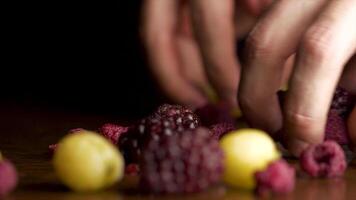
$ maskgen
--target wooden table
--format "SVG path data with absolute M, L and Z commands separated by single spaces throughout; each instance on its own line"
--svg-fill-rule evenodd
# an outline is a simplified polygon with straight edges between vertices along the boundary
M 105 199 L 120 200 L 131 199 L 135 200 L 144 199 L 208 199 L 217 200 L 222 199 L 226 200 L 235 199 L 256 199 L 254 195 L 248 192 L 229 189 L 223 186 L 213 188 L 206 192 L 194 195 L 178 196 L 153 196 L 141 195 L 135 191 L 134 187 L 137 180 L 133 177 L 125 177 L 124 181 L 114 187 L 102 192 L 89 194 L 78 194 L 71 192 L 62 185 L 56 178 L 53 171 L 47 149 L 48 145 L 57 141 L 67 130 L 77 127 L 84 127 L 90 129 L 95 129 L 105 122 L 115 121 L 115 117 L 101 116 L 54 110 L 46 108 L 10 105 L 0 105 L 0 148 L 4 155 L 14 162 L 19 172 L 20 182 L 16 190 L 9 196 L 4 199 L 15 200 L 19 199 L 48 200 L 54 200 L 58 199 L 69 200 L 100 200 Z M 314 180 L 306 178 L 298 178 L 295 191 L 289 195 L 272 197 L 276 199 L 301 199 L 305 200 L 314 199 L 356 199 L 356 165 L 352 164 L 349 168 L 344 178 L 331 180 Z

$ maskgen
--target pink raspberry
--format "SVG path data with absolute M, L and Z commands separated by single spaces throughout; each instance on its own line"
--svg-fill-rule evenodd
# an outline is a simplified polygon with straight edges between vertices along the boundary
M 219 123 L 214 125 L 213 124 L 210 128 L 210 131 L 212 135 L 213 138 L 218 140 L 224 135 L 227 133 L 236 129 L 236 126 L 234 124 L 228 123 Z
M 129 128 L 130 127 L 126 127 L 114 124 L 106 123 L 108 124 L 104 124 L 99 130 L 100 133 L 106 138 L 114 144 L 116 145 L 118 143 L 119 139 L 122 134 L 127 132 Z
M 269 192 L 281 194 L 279 193 L 287 193 L 291 192 L 294 188 L 295 184 L 295 171 L 294 167 L 290 166 L 286 161 L 282 160 L 277 160 L 279 161 L 272 162 L 264 171 L 256 172 L 255 177 L 257 185 L 256 191 L 258 195 L 265 196 L 263 195 L 268 195 Z
M 326 141 L 321 144 L 315 145 L 310 145 L 307 149 L 302 152 L 300 159 L 301 168 L 312 177 L 325 177 L 329 178 L 341 176 L 343 175 L 345 171 L 347 166 L 345 157 L 344 152 L 337 142 L 333 141 Z
M 130 175 L 138 175 L 140 173 L 140 169 L 138 164 L 130 164 L 126 166 L 125 169 L 125 174 Z
M 17 185 L 18 177 L 17 172 L 14 166 L 11 162 L 7 160 L 2 160 L 4 161 L 0 161 L 0 199 L 8 194 L 15 189 L 16 185 Z

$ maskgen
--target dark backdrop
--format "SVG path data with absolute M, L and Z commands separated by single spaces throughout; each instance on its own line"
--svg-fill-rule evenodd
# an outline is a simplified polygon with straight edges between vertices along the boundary
M 6 11 L 5 24 L 2 28 L 6 36 L 3 37 L 4 48 L 5 52 L 1 71 L 1 102 L 40 106 L 45 106 L 57 109 L 106 114 L 112 114 L 130 118 L 140 117 L 146 114 L 162 101 L 161 96 L 158 92 L 147 70 L 143 53 L 138 37 L 139 15 L 141 1 L 137 0 L 127 1 L 77 1 L 41 1 L 13 2 L 9 5 L 4 7 Z

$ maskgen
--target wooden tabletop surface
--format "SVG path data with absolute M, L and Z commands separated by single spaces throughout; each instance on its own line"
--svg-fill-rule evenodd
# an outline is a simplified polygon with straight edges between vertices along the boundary
M 74 193 L 65 188 L 56 178 L 51 165 L 50 157 L 48 154 L 48 145 L 55 142 L 68 130 L 72 128 L 81 127 L 89 129 L 95 129 L 105 122 L 116 122 L 115 117 L 102 116 L 90 114 L 83 114 L 76 112 L 65 112 L 46 108 L 22 106 L 10 105 L 0 105 L 0 149 L 6 157 L 13 161 L 18 169 L 20 180 L 18 187 L 12 194 L 5 198 L 11 200 L 25 199 L 38 200 L 54 200 L 58 199 L 69 200 L 123 200 L 130 199 L 134 200 L 145 199 L 208 199 L 217 200 L 221 199 L 225 200 L 240 199 L 247 200 L 256 198 L 253 194 L 248 192 L 230 189 L 223 186 L 219 186 L 212 188 L 208 191 L 199 194 L 180 196 L 149 196 L 141 194 L 135 191 L 135 184 L 138 178 L 132 177 L 125 177 L 121 183 L 103 192 L 88 194 L 80 194 Z M 273 199 L 301 199 L 305 200 L 314 199 L 356 199 L 356 165 L 352 164 L 348 169 L 344 178 L 327 180 L 321 179 L 298 178 L 295 190 L 290 195 L 274 196 Z

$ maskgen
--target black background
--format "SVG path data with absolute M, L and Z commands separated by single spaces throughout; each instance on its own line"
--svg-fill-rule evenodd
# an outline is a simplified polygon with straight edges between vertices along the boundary
M 56 109 L 105 114 L 111 114 L 129 118 L 136 118 L 147 114 L 162 101 L 162 95 L 158 92 L 146 67 L 143 50 L 138 37 L 140 1 L 134 0 L 130 1 L 41 1 L 13 2 L 9 5 L 4 6 L 5 14 L 2 40 L 4 51 L 1 67 L 1 102 L 50 107 Z

